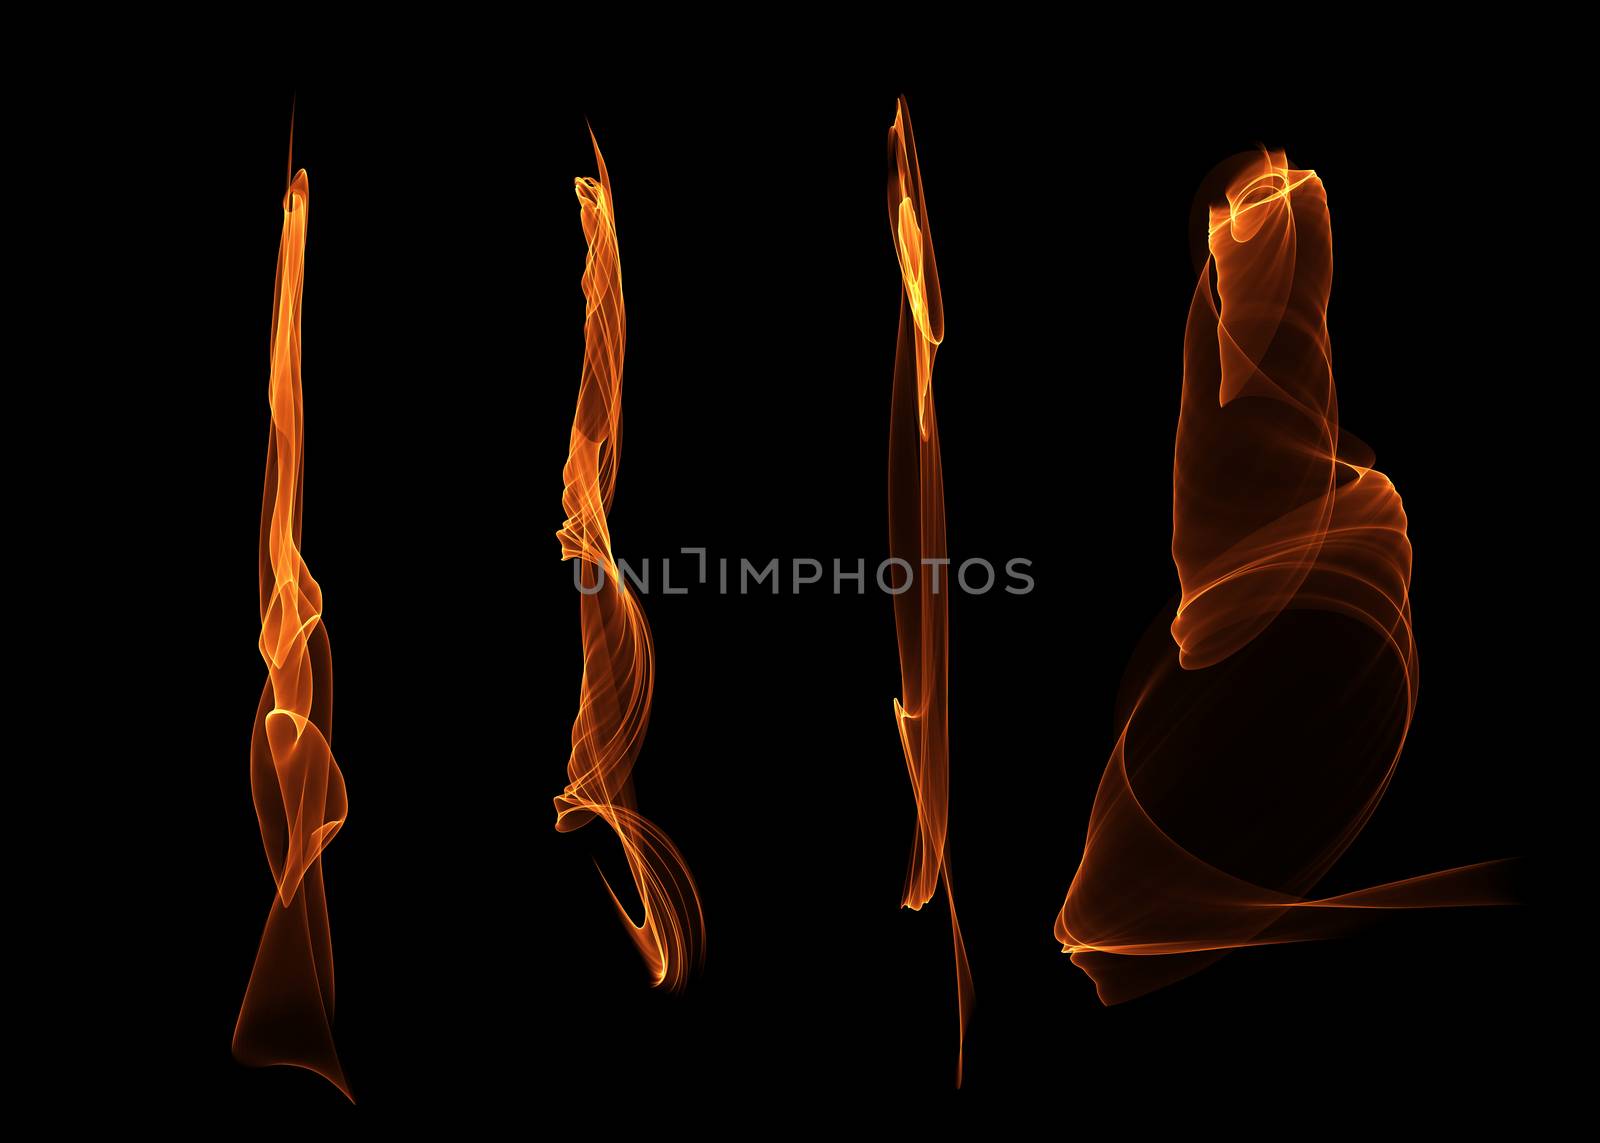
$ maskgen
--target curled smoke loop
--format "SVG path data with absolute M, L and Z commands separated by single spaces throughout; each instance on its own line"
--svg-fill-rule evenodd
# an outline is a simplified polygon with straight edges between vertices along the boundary
M 621 434 L 621 397 L 626 328 L 612 191 L 604 158 L 594 141 L 598 178 L 575 179 L 582 225 L 589 249 L 581 285 L 586 299 L 585 348 L 578 399 L 564 474 L 563 505 L 568 517 L 558 533 L 564 559 L 577 559 L 592 567 L 583 580 L 603 583 L 600 591 L 580 595 L 584 667 L 578 713 L 572 728 L 567 787 L 555 800 L 557 831 L 568 832 L 599 818 L 618 838 L 643 914 L 636 922 L 609 882 L 605 886 L 655 985 L 681 990 L 702 953 L 705 933 L 701 904 L 687 863 L 668 836 L 637 811 L 631 778 L 648 724 L 654 677 L 654 653 L 650 630 L 636 593 L 630 591 L 613 558 L 608 519 L 617 481 Z

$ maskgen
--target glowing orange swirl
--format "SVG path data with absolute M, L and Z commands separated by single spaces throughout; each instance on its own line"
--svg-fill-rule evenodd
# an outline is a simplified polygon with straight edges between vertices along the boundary
M 251 785 L 263 842 L 277 889 L 235 1030 L 233 1051 L 237 1059 L 252 1065 L 287 1064 L 313 1069 L 350 1095 L 333 1043 L 331 1028 L 334 1005 L 333 964 L 321 855 L 347 818 L 345 781 L 331 753 L 332 678 L 330 650 L 322 615 L 322 592 L 301 556 L 304 458 L 304 414 L 301 383 L 301 310 L 309 204 L 308 178 L 302 169 L 286 191 L 276 279 L 268 393 L 271 416 L 260 542 L 261 653 L 270 674 L 257 711 L 251 754 Z
M 1281 153 L 1262 153 L 1235 161 L 1224 202 L 1210 209 L 1207 261 L 1190 305 L 1173 482 L 1172 552 L 1183 593 L 1167 639 L 1155 632 L 1130 672 L 1123 726 L 1092 810 L 1083 858 L 1055 925 L 1055 934 L 1107 1003 L 1134 997 L 1201 969 L 1230 948 L 1328 936 L 1375 909 L 1504 902 L 1505 863 L 1474 865 L 1324 898 L 1306 898 L 1361 831 L 1389 784 L 1414 713 L 1419 689 L 1410 602 L 1411 550 L 1400 496 L 1366 449 L 1339 425 L 1326 317 L 1332 276 L 1331 233 L 1324 186 L 1314 172 L 1293 169 Z

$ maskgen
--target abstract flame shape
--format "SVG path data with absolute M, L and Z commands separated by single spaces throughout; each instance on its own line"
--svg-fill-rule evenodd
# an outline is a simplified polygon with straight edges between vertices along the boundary
M 236 1025 L 232 1053 L 248 1065 L 288 1064 L 316 1071 L 351 1096 L 332 1041 L 334 986 L 331 938 L 320 855 L 347 819 L 345 782 L 331 752 L 332 681 L 330 647 L 322 615 L 322 592 L 300 553 L 303 511 L 304 421 L 301 380 L 301 312 L 309 202 L 308 178 L 304 169 L 292 178 L 283 200 L 284 215 L 276 275 L 268 392 L 271 416 L 260 535 L 260 651 L 270 675 L 258 705 L 251 751 L 251 784 L 261 835 L 277 890 Z
M 1135 997 L 1195 972 L 1233 948 L 1330 936 L 1375 909 L 1505 903 L 1506 862 L 1488 862 L 1320 899 L 1306 898 L 1366 825 L 1391 779 L 1417 704 L 1418 676 L 1409 593 L 1412 555 L 1400 496 L 1366 449 L 1339 426 L 1326 317 L 1331 282 L 1331 234 L 1324 186 L 1314 172 L 1292 169 L 1281 152 L 1236 159 L 1224 201 L 1209 210 L 1209 259 L 1193 294 L 1185 340 L 1185 366 L 1174 462 L 1172 551 L 1183 594 L 1169 632 L 1154 631 L 1127 676 L 1120 733 L 1093 805 L 1083 857 L 1055 926 L 1055 934 L 1107 1004 Z
M 948 565 L 939 438 L 931 381 L 935 356 L 944 334 L 942 300 L 908 107 L 902 97 L 889 133 L 888 213 L 903 285 L 892 399 L 889 470 L 890 554 L 908 569 L 912 582 L 893 599 L 902 679 L 902 696 L 893 706 L 917 809 L 917 821 L 902 905 L 920 911 L 943 881 L 950 916 L 957 972 L 958 1026 L 957 1085 L 961 1080 L 966 1030 L 973 1000 L 973 983 L 950 885 L 948 828 L 949 790 L 947 601 L 940 574 Z
M 584 668 L 565 791 L 555 799 L 558 831 L 572 831 L 599 817 L 618 837 L 643 911 L 636 923 L 607 880 L 606 889 L 647 966 L 653 985 L 681 990 L 704 945 L 704 921 L 697 889 L 684 859 L 667 835 L 637 812 L 631 778 L 648 723 L 653 685 L 654 657 L 650 631 L 639 602 L 624 581 L 613 558 L 608 519 L 617 480 L 621 432 L 621 396 L 626 326 L 611 185 L 604 159 L 591 132 L 599 177 L 575 179 L 588 253 L 581 285 L 587 301 L 582 376 L 564 476 L 563 506 L 568 518 L 557 534 L 564 559 L 581 559 L 594 573 L 582 581 L 581 610 Z

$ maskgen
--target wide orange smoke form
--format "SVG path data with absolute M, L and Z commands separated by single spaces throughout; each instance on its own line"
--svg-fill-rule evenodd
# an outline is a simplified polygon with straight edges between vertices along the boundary
M 251 751 L 251 784 L 261 835 L 277 889 L 232 1039 L 235 1058 L 249 1065 L 289 1064 L 316 1071 L 350 1095 L 332 1040 L 334 985 L 331 938 L 320 855 L 347 819 L 344 779 L 331 754 L 332 675 L 329 641 L 322 619 L 322 595 L 301 554 L 304 458 L 304 414 L 301 383 L 301 312 L 309 202 L 308 178 L 303 170 L 293 177 L 283 199 L 284 214 L 276 276 L 268 391 L 271 417 L 260 535 L 260 651 L 270 674 L 258 707 Z
M 616 487 L 621 433 L 621 396 L 626 325 L 611 184 L 602 154 L 593 141 L 599 177 L 575 179 L 588 253 L 581 285 L 587 302 L 583 367 L 564 480 L 563 505 L 568 517 L 558 533 L 564 559 L 578 559 L 588 566 L 582 582 L 581 615 L 584 667 L 578 714 L 573 726 L 567 788 L 555 800 L 558 831 L 572 831 L 599 817 L 615 832 L 634 883 L 643 916 L 636 923 L 608 881 L 605 886 L 646 964 L 653 984 L 681 989 L 704 946 L 704 922 L 696 886 L 683 858 L 666 834 L 636 811 L 631 776 L 647 728 L 653 685 L 653 645 L 643 610 L 614 563 L 607 519 Z
M 961 1082 L 965 1034 L 973 1000 L 973 983 L 950 886 L 948 828 L 949 793 L 947 596 L 948 566 L 939 437 L 931 382 L 934 359 L 944 333 L 941 294 L 908 107 L 902 97 L 889 133 L 889 217 L 903 284 L 892 398 L 889 470 L 890 558 L 903 561 L 898 571 L 912 582 L 893 598 L 902 678 L 902 697 L 893 705 L 917 809 L 917 822 L 902 905 L 920 911 L 943 881 L 950 916 L 957 972 L 958 1026 L 957 1085 Z
M 1209 252 L 1190 307 L 1174 465 L 1172 551 L 1183 594 L 1169 632 L 1155 631 L 1130 671 L 1123 703 L 1123 727 L 1094 802 L 1083 857 L 1055 926 L 1056 935 L 1108 1004 L 1137 996 L 1198 971 L 1232 948 L 1332 936 L 1375 909 L 1505 903 L 1506 863 L 1490 862 L 1321 898 L 1307 898 L 1373 814 L 1394 772 L 1417 702 L 1418 678 L 1409 593 L 1412 555 L 1400 496 L 1366 449 L 1339 426 L 1326 319 L 1332 271 L 1330 224 L 1324 186 L 1314 172 L 1292 169 L 1281 152 L 1234 159 L 1225 200 L 1210 208 Z

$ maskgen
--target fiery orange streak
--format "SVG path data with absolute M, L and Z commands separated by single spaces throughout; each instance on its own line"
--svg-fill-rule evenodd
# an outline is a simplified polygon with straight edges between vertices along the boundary
M 260 651 L 270 674 L 257 710 L 251 753 L 251 786 L 264 847 L 277 889 L 234 1032 L 233 1054 L 249 1065 L 288 1064 L 318 1072 L 350 1096 L 331 1036 L 334 999 L 332 948 L 320 855 L 347 818 L 345 783 L 331 753 L 332 674 L 329 642 L 322 618 L 322 594 L 301 555 L 304 458 L 304 416 L 301 381 L 301 312 L 310 190 L 305 170 L 292 178 L 283 200 L 284 214 L 276 276 L 268 391 L 271 417 L 260 535 Z
M 1123 728 L 1097 793 L 1081 863 L 1055 925 L 1055 934 L 1107 1004 L 1144 994 L 1207 966 L 1227 949 L 1329 936 L 1368 910 L 1506 902 L 1503 861 L 1469 866 L 1321 899 L 1305 898 L 1365 826 L 1390 782 L 1416 707 L 1418 678 L 1410 599 L 1411 551 L 1401 497 L 1365 448 L 1339 427 L 1326 315 L 1331 283 L 1331 235 L 1324 185 L 1314 172 L 1292 169 L 1283 154 L 1262 152 L 1244 162 L 1209 215 L 1209 259 L 1193 294 L 1185 340 L 1185 366 L 1174 462 L 1172 551 L 1183 593 L 1169 634 L 1135 670 Z M 1253 720 L 1218 718 L 1216 711 L 1246 710 L 1251 693 L 1306 705 L 1267 744 L 1268 767 L 1249 762 Z M 1336 679 L 1322 691 L 1281 683 L 1332 665 Z M 1354 623 L 1295 624 L 1285 618 L 1289 611 L 1333 613 Z
M 961 1081 L 966 1030 L 973 999 L 973 983 L 950 885 L 948 829 L 949 796 L 947 607 L 944 583 L 948 567 L 939 438 L 931 382 L 935 356 L 944 334 L 941 294 L 908 107 L 902 97 L 889 133 L 888 212 L 903 284 L 892 399 L 889 470 L 890 554 L 913 568 L 913 586 L 893 597 L 902 677 L 902 698 L 894 701 L 894 711 L 917 809 L 917 822 L 902 905 L 917 911 L 931 900 L 942 879 L 949 908 L 957 974 L 958 1024 L 957 1086 Z
M 578 558 L 592 569 L 583 584 L 600 590 L 580 596 L 584 667 L 578 714 L 573 726 L 567 788 L 555 800 L 558 831 L 572 831 L 599 817 L 619 839 L 642 909 L 642 920 L 635 922 L 608 882 L 605 887 L 648 968 L 653 984 L 681 990 L 704 945 L 704 922 L 696 885 L 682 856 L 666 834 L 636 811 L 631 776 L 647 727 L 653 684 L 654 657 L 650 631 L 638 600 L 621 577 L 613 558 L 607 515 L 615 493 L 621 436 L 621 395 L 626 326 L 611 185 L 602 153 L 593 141 L 599 177 L 575 179 L 582 224 L 589 248 L 581 286 L 587 301 L 583 368 L 564 481 L 563 505 L 568 517 L 558 533 L 564 560 Z

